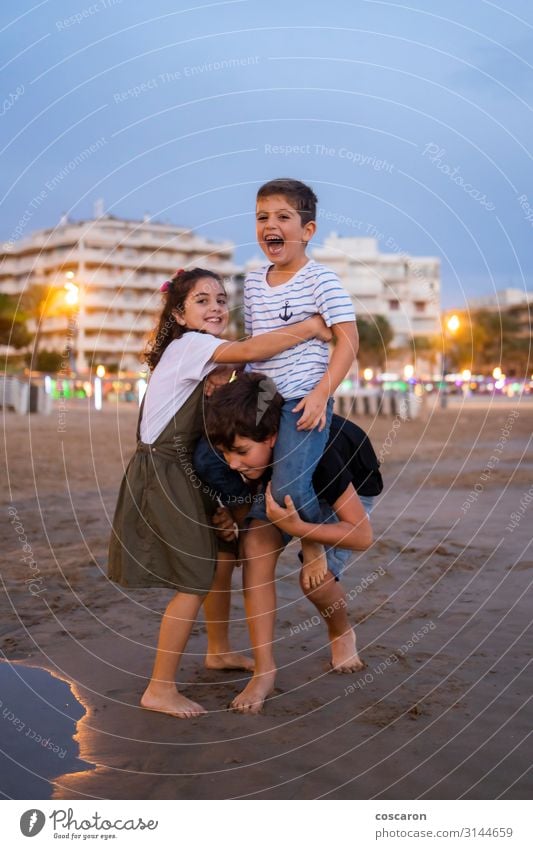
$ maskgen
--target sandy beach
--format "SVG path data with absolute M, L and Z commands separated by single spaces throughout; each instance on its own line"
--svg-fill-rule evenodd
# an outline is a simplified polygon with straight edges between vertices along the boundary
M 531 525 L 533 521 L 532 400 L 480 402 L 454 400 L 445 411 L 428 405 L 417 420 L 404 422 L 388 417 L 358 419 L 382 457 L 385 490 L 373 514 L 375 540 L 371 550 L 355 556 L 344 580 L 365 671 L 341 676 L 328 672 L 325 631 L 298 589 L 295 544 L 284 553 L 279 569 L 276 653 L 280 670 L 277 690 L 259 717 L 242 717 L 226 709 L 246 679 L 245 674 L 208 671 L 201 665 L 206 644 L 204 622 L 197 622 L 180 677 L 185 694 L 207 706 L 209 714 L 191 722 L 145 712 L 137 704 L 151 670 L 161 613 L 171 594 L 161 589 L 124 591 L 106 578 L 106 555 L 110 524 L 123 469 L 134 447 L 136 412 L 134 405 L 108 403 L 101 414 L 73 401 L 59 424 L 57 409 L 48 417 L 4 414 L 7 477 L 3 487 L 1 647 L 5 661 L 43 669 L 67 683 L 85 712 L 77 721 L 70 772 L 61 758 L 44 712 L 24 719 L 42 739 L 32 747 L 18 748 L 22 771 L 17 787 L 0 786 L 4 797 L 32 798 L 30 783 L 24 788 L 24 772 L 45 776 L 51 798 L 126 799 L 365 799 L 369 798 L 526 799 L 532 795 L 530 734 L 531 663 Z M 2 690 L 1 728 L 4 740 L 21 733 L 15 721 L 24 690 Z M 248 640 L 236 570 L 232 631 L 234 648 L 247 650 Z M 33 698 L 47 700 L 47 689 L 33 684 Z M 52 710 L 62 714 L 63 692 Z M 46 766 L 40 756 L 51 739 Z

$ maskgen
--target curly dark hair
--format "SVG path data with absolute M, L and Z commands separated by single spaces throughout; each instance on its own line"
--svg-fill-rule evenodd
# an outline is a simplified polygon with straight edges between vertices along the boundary
M 291 178 L 279 178 L 270 181 L 262 185 L 257 192 L 257 200 L 274 195 L 282 195 L 287 199 L 292 207 L 298 211 L 302 226 L 304 226 L 308 223 L 316 220 L 316 212 L 318 200 L 316 195 L 312 189 L 302 182 Z
M 211 444 L 224 449 L 231 450 L 237 436 L 245 437 L 257 442 L 263 441 L 278 431 L 282 405 L 284 400 L 272 380 L 263 374 L 256 372 L 240 372 L 236 380 L 216 389 L 208 399 L 205 408 L 205 428 L 207 437 Z
M 163 296 L 163 308 L 157 325 L 149 340 L 141 357 L 141 361 L 146 362 L 151 372 L 155 369 L 164 351 L 173 340 L 181 337 L 188 329 L 179 324 L 175 319 L 173 313 L 174 309 L 182 313 L 186 298 L 198 280 L 205 277 L 213 278 L 223 287 L 223 282 L 219 275 L 212 271 L 197 267 L 189 270 L 180 269 L 169 281 Z

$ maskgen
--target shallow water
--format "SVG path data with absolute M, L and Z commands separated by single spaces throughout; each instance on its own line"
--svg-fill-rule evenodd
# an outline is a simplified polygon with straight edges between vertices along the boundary
M 85 709 L 74 696 L 68 684 L 52 675 L 45 669 L 26 666 L 20 663 L 0 662 L 0 797 L 16 799 L 49 799 L 53 790 L 51 780 L 63 774 L 89 769 L 93 766 L 80 759 L 78 743 L 73 739 L 78 721 L 85 715 Z

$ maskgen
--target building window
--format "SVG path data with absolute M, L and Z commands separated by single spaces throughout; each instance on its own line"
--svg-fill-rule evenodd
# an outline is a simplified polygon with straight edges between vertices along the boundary
M 426 308 L 426 302 L 420 301 L 415 301 L 414 303 L 415 311 L 418 313 L 424 313 Z
M 399 310 L 400 304 L 398 300 L 389 300 L 389 308 L 391 311 L 395 311 Z

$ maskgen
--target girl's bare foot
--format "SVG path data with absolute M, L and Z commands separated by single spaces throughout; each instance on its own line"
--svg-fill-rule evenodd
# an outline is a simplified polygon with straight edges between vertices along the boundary
M 358 655 L 356 644 L 356 639 L 354 630 L 351 627 L 347 632 L 337 637 L 330 637 L 331 655 L 332 655 L 331 666 L 332 670 L 337 673 L 351 673 L 359 671 L 363 669 L 365 665 Z
M 240 653 L 228 651 L 226 652 L 207 654 L 205 660 L 205 667 L 209 669 L 222 670 L 238 670 L 253 671 L 254 667 L 254 663 L 253 659 Z
M 235 697 L 231 704 L 231 709 L 238 712 L 249 714 L 257 714 L 261 712 L 265 701 L 269 695 L 273 692 L 275 680 L 276 670 L 268 672 L 254 675 L 242 692 Z
M 180 718 L 192 718 L 208 713 L 202 706 L 180 694 L 175 687 L 161 690 L 159 691 L 148 687 L 141 698 L 140 705 L 143 709 L 163 713 Z

